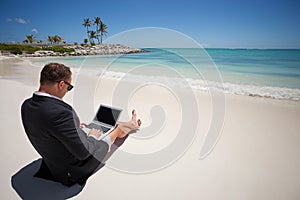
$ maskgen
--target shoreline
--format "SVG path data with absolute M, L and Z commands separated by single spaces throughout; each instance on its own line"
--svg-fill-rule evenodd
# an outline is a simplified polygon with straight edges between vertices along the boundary
M 38 57 L 22 57 L 16 56 L 12 57 L 4 56 L 0 56 L 0 62 L 2 62 L 0 65 L 0 78 L 3 79 L 15 78 L 18 79 L 18 75 L 13 74 L 17 71 L 22 71 L 22 73 L 27 74 L 32 78 L 34 77 L 27 71 L 32 69 L 23 70 L 20 66 L 24 65 L 28 65 L 34 68 L 33 72 L 39 70 L 44 66 L 39 66 L 30 60 Z M 264 96 L 259 94 L 245 93 L 236 93 L 225 90 L 220 90 L 221 87 L 216 88 L 226 95 L 241 96 L 257 99 L 276 100 L 274 101 L 300 102 L 300 99 L 286 98 L 278 98 L 271 96 Z M 109 74 L 101 77 L 108 80 L 119 81 L 122 77 L 122 72 L 107 71 Z M 209 94 L 210 90 L 206 88 L 190 85 L 190 87 L 196 92 L 201 92 Z M 84 73 L 89 73 L 85 75 L 93 77 L 99 77 L 99 70 L 97 74 L 95 74 L 92 69 L 90 72 L 89 69 L 84 69 Z M 76 74 L 78 73 L 78 68 L 72 68 L 73 73 Z M 125 80 L 125 82 L 134 82 L 135 78 L 133 76 L 132 80 Z M 297 89 L 291 88 L 278 88 L 283 89 L 295 90 Z M 13 66 L 14 70 L 10 70 L 8 66 Z M 90 55 L 86 56 L 81 57 L 97 56 L 101 56 L 99 55 Z M 232 83 L 222 83 L 224 86 Z M 185 87 L 178 87 L 184 91 Z M 176 84 L 171 87 L 177 87 Z M 35 76 L 39 76 L 39 74 L 35 74 Z M 189 84 L 193 84 L 193 80 L 192 78 L 192 83 Z M 168 84 L 174 84 L 172 82 Z M 60 56 L 56 57 L 60 58 Z M 142 82 L 139 83 L 142 84 Z

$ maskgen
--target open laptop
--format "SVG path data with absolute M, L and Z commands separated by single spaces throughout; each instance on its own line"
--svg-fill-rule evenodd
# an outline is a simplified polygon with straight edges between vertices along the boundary
M 83 128 L 83 132 L 84 131 L 87 133 L 93 128 L 101 130 L 102 134 L 101 133 L 100 139 L 104 138 L 106 136 L 114 129 L 119 118 L 120 114 L 122 111 L 121 109 L 108 106 L 101 104 L 96 114 L 96 115 L 90 124 Z

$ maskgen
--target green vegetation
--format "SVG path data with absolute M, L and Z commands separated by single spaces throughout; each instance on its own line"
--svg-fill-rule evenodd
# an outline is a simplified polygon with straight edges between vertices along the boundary
M 14 44 L 10 44 L 0 43 L 0 50 L 2 51 L 9 52 L 15 54 L 22 54 L 22 52 L 33 53 L 38 50 L 42 50 L 40 49 L 42 48 L 33 46 L 26 45 Z
M 16 44 L 12 44 L 0 43 L 0 50 L 2 51 L 11 53 L 16 55 L 18 54 L 22 54 L 23 52 L 28 53 L 30 54 L 36 52 L 34 51 L 42 50 L 58 52 L 62 53 L 66 52 L 71 53 L 69 52 L 74 52 L 76 51 L 72 48 L 65 48 L 62 46 L 57 46 L 59 45 L 53 46 L 44 46 L 44 47 L 29 45 Z
M 44 50 L 58 52 L 62 53 L 66 52 L 70 53 L 71 52 L 75 52 L 75 49 L 71 48 L 65 48 L 62 46 L 52 46 L 48 47 L 42 47 L 41 51 L 42 50 Z

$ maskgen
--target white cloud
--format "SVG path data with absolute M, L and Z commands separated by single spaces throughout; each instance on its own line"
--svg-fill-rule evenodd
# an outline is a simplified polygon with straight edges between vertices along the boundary
M 34 28 L 34 29 L 31 30 L 31 32 L 33 32 L 35 34 L 39 33 L 38 32 L 38 30 Z
M 27 24 L 29 22 L 24 19 L 20 18 L 16 18 L 15 21 L 21 24 Z

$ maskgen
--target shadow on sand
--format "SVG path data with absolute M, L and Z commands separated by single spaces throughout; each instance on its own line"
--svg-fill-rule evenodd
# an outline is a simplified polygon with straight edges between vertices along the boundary
M 85 185 L 76 184 L 70 187 L 68 187 L 60 183 L 52 181 L 45 179 L 34 177 L 34 175 L 38 172 L 40 168 L 42 163 L 42 159 L 38 159 L 24 167 L 14 175 L 12 176 L 11 181 L 12 186 L 19 196 L 23 199 L 28 200 L 26 199 L 33 200 L 51 200 L 55 199 L 56 200 L 64 200 L 75 196 L 79 194 L 83 189 Z M 104 159 L 104 163 L 108 160 L 117 149 L 124 143 L 128 136 L 128 135 L 122 138 L 117 138 L 111 147 L 110 151 Z M 95 170 L 94 173 L 100 170 L 105 164 L 100 164 Z
M 58 200 L 63 199 L 67 199 L 77 195 L 82 191 L 85 185 L 80 185 L 76 184 L 70 187 L 65 186 L 60 183 L 40 178 L 34 177 L 35 173 L 39 170 L 43 159 L 38 159 L 24 167 L 14 175 L 12 176 L 11 181 L 12 186 L 19 196 L 23 199 L 31 199 L 29 200 L 42 199 L 44 200 L 49 199 L 56 199 Z

